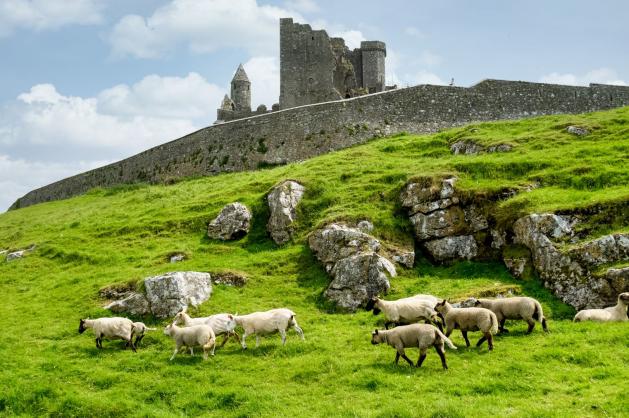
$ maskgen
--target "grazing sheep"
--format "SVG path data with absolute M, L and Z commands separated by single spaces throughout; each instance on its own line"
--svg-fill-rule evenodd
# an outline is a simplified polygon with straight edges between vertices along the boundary
M 304 335 L 302 329 L 299 327 L 295 318 L 296 314 L 293 311 L 283 308 L 261 312 L 257 312 L 246 315 L 236 316 L 234 318 L 237 324 L 241 326 L 244 330 L 242 337 L 241 344 L 243 349 L 247 349 L 246 340 L 247 336 L 254 334 L 256 335 L 256 349 L 259 345 L 259 339 L 260 335 L 267 335 L 279 332 L 284 346 L 286 342 L 286 333 L 292 326 L 303 341 Z
M 152 328 L 148 327 L 142 322 L 133 322 L 133 330 L 132 328 L 133 333 L 136 337 L 134 344 L 137 346 L 139 342 L 143 339 L 146 331 L 154 331 L 158 329 L 156 328 Z
M 448 369 L 444 351 L 444 341 L 452 350 L 457 348 L 442 332 L 432 325 L 424 324 L 412 324 L 398 327 L 391 330 L 375 330 L 372 334 L 372 344 L 386 343 L 397 350 L 395 361 L 397 365 L 401 355 L 412 367 L 413 365 L 412 361 L 405 354 L 405 348 L 417 347 L 420 351 L 420 355 L 418 359 L 416 367 L 420 367 L 426 357 L 426 352 L 429 347 L 434 347 L 441 359 L 442 365 L 444 369 Z
M 186 327 L 197 325 L 208 325 L 212 327 L 216 337 L 224 334 L 224 337 L 220 347 L 223 347 L 229 338 L 233 337 L 238 343 L 240 338 L 238 334 L 234 330 L 237 325 L 233 314 L 223 313 L 217 314 L 207 317 L 191 318 L 187 313 L 187 308 L 185 308 L 178 313 L 177 313 L 172 323 L 176 325 L 182 324 Z M 212 356 L 214 353 L 215 345 L 212 350 Z
M 467 347 L 471 346 L 467 337 L 467 332 L 480 330 L 484 334 L 475 345 L 478 347 L 487 339 L 489 350 L 493 350 L 493 338 L 492 334 L 496 334 L 498 330 L 498 321 L 495 314 L 490 310 L 483 308 L 454 308 L 445 300 L 435 306 L 435 310 L 444 316 L 447 328 L 446 336 L 449 337 L 454 329 L 460 329 Z
M 383 311 L 385 318 L 385 329 L 388 329 L 389 325 L 410 324 L 423 320 L 431 323 L 437 315 L 433 307 L 437 303 L 421 297 L 414 296 L 393 301 L 388 301 L 375 297 L 371 298 L 366 307 L 367 310 L 373 310 L 373 314 L 376 315 Z
M 211 327 L 207 325 L 195 325 L 188 327 L 181 328 L 174 324 L 170 324 L 165 327 L 164 332 L 165 335 L 169 335 L 176 343 L 176 347 L 170 359 L 172 361 L 181 348 L 186 347 L 190 349 L 190 354 L 194 356 L 193 347 L 200 346 L 203 348 L 203 356 L 204 360 L 207 360 L 209 350 L 213 348 L 215 344 L 215 334 Z
M 472 306 L 484 308 L 491 310 L 496 316 L 499 322 L 499 332 L 509 332 L 503 325 L 507 319 L 524 319 L 528 324 L 528 333 L 532 332 L 535 326 L 535 320 L 540 322 L 545 332 L 549 332 L 543 312 L 541 304 L 535 299 L 528 297 L 508 297 L 510 298 L 488 299 L 479 299 L 471 298 L 466 302 L 471 302 Z
M 121 339 L 127 342 L 125 348 L 130 346 L 135 353 L 136 348 L 132 340 L 133 334 L 133 323 L 130 319 L 118 317 L 104 317 L 106 318 L 90 319 L 80 319 L 79 332 L 81 335 L 87 328 L 92 328 L 95 336 L 96 346 L 98 348 L 102 348 L 102 341 L 103 337 L 110 339 Z
M 619 293 L 617 304 L 614 306 L 601 309 L 588 309 L 579 311 L 574 318 L 574 322 L 589 321 L 607 322 L 616 321 L 629 321 L 627 308 L 629 304 L 629 292 L 625 292 L 620 294 Z

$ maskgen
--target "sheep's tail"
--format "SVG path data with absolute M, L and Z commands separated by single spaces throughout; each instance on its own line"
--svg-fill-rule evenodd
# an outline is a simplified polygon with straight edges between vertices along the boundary
M 545 332 L 549 332 L 548 331 L 546 320 L 543 314 L 543 310 L 541 304 L 537 301 L 535 301 L 535 309 L 533 315 L 532 314 L 533 319 L 534 319 L 540 322 Z
M 441 338 L 446 344 L 449 348 L 456 350 L 457 348 L 448 337 L 443 334 L 439 329 L 435 328 L 435 331 L 439 338 Z
M 490 329 L 490 333 L 493 334 L 497 334 L 498 330 L 498 321 L 496 315 L 492 312 L 491 311 L 490 320 L 491 325 Z

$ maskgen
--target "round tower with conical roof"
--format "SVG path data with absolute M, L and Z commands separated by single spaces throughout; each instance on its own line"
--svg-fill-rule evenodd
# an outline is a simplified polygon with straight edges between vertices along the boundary
M 231 82 L 231 100 L 233 101 L 236 111 L 251 111 L 251 84 L 242 64 L 240 64 Z

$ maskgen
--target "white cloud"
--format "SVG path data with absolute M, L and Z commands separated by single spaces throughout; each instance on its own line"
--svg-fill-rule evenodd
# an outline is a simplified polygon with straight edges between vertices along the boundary
M 101 12 L 103 8 L 102 0 L 1 0 L 0 5 L 0 37 L 7 36 L 17 29 L 30 29 L 40 31 L 54 29 L 71 24 L 86 25 L 102 23 L 103 18 Z
M 104 90 L 94 97 L 78 97 L 61 94 L 52 84 L 36 84 L 27 92 L 20 94 L 17 99 L 0 107 L 0 184 L 4 201 L 0 200 L 0 205 L 10 200 L 14 200 L 33 188 L 42 186 L 64 177 L 128 156 L 164 142 L 180 137 L 210 124 L 215 120 L 216 110 L 225 91 L 221 88 L 209 83 L 195 72 L 183 77 L 164 77 L 149 75 L 131 86 L 123 84 Z
M 419 62 L 423 65 L 431 67 L 437 66 L 441 64 L 443 60 L 441 56 L 430 51 L 426 50 L 425 50 L 420 53 L 419 58 Z
M 404 29 L 404 33 L 409 36 L 418 38 L 422 39 L 426 37 L 425 34 L 415 27 L 407 27 Z
M 287 0 L 284 2 L 286 7 L 291 10 L 294 10 L 305 13 L 311 13 L 318 12 L 320 9 L 318 5 L 312 0 Z
M 279 19 L 283 17 L 293 17 L 298 21 L 303 21 L 302 17 L 296 12 L 269 5 L 258 5 L 256 0 L 173 0 L 154 11 L 151 16 L 126 15 L 116 24 L 109 38 L 115 56 L 133 56 L 141 58 L 156 58 L 164 55 L 179 45 L 186 45 L 191 52 L 200 53 L 212 52 L 224 48 L 244 48 L 254 55 L 277 55 L 279 44 Z
M 357 30 L 346 30 L 338 32 L 332 33 L 331 36 L 336 37 L 340 37 L 344 39 L 347 47 L 351 49 L 359 48 L 362 41 L 365 41 L 366 39 L 362 32 Z
M 252 58 L 244 64 L 245 69 L 252 84 L 251 88 L 252 100 L 252 106 L 254 110 L 260 104 L 265 104 L 270 111 L 272 104 L 279 102 L 280 76 L 279 61 L 277 57 L 266 57 L 262 56 Z
M 400 64 L 402 60 L 407 64 L 412 61 L 404 59 L 393 49 L 389 48 L 387 51 L 386 65 L 386 85 L 396 85 L 399 87 L 404 87 L 422 84 L 444 85 L 449 84 L 436 74 L 421 68 L 415 70 L 400 72 Z M 420 65 L 421 60 L 412 67 L 422 66 Z
M 559 73 L 555 72 L 545 75 L 540 78 L 540 81 L 546 83 L 572 85 L 589 85 L 589 83 L 594 83 L 618 85 L 626 86 L 627 82 L 619 78 L 615 70 L 607 68 L 599 68 L 582 75 L 577 75 L 569 73 Z

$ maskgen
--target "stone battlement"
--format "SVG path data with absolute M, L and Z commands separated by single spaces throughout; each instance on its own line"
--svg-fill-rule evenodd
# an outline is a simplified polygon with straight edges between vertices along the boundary
M 586 112 L 607 109 L 629 105 L 629 87 L 593 84 L 588 87 L 558 85 L 517 81 L 485 80 L 471 87 L 422 85 L 340 100 L 296 107 L 211 126 L 112 164 L 71 177 L 32 191 L 16 201 L 9 209 L 15 209 L 43 202 L 67 198 L 84 193 L 93 188 L 141 182 L 160 183 L 179 178 L 249 170 L 299 161 L 368 141 L 373 138 L 402 131 L 419 134 L 474 122 L 524 118 L 542 115 Z

